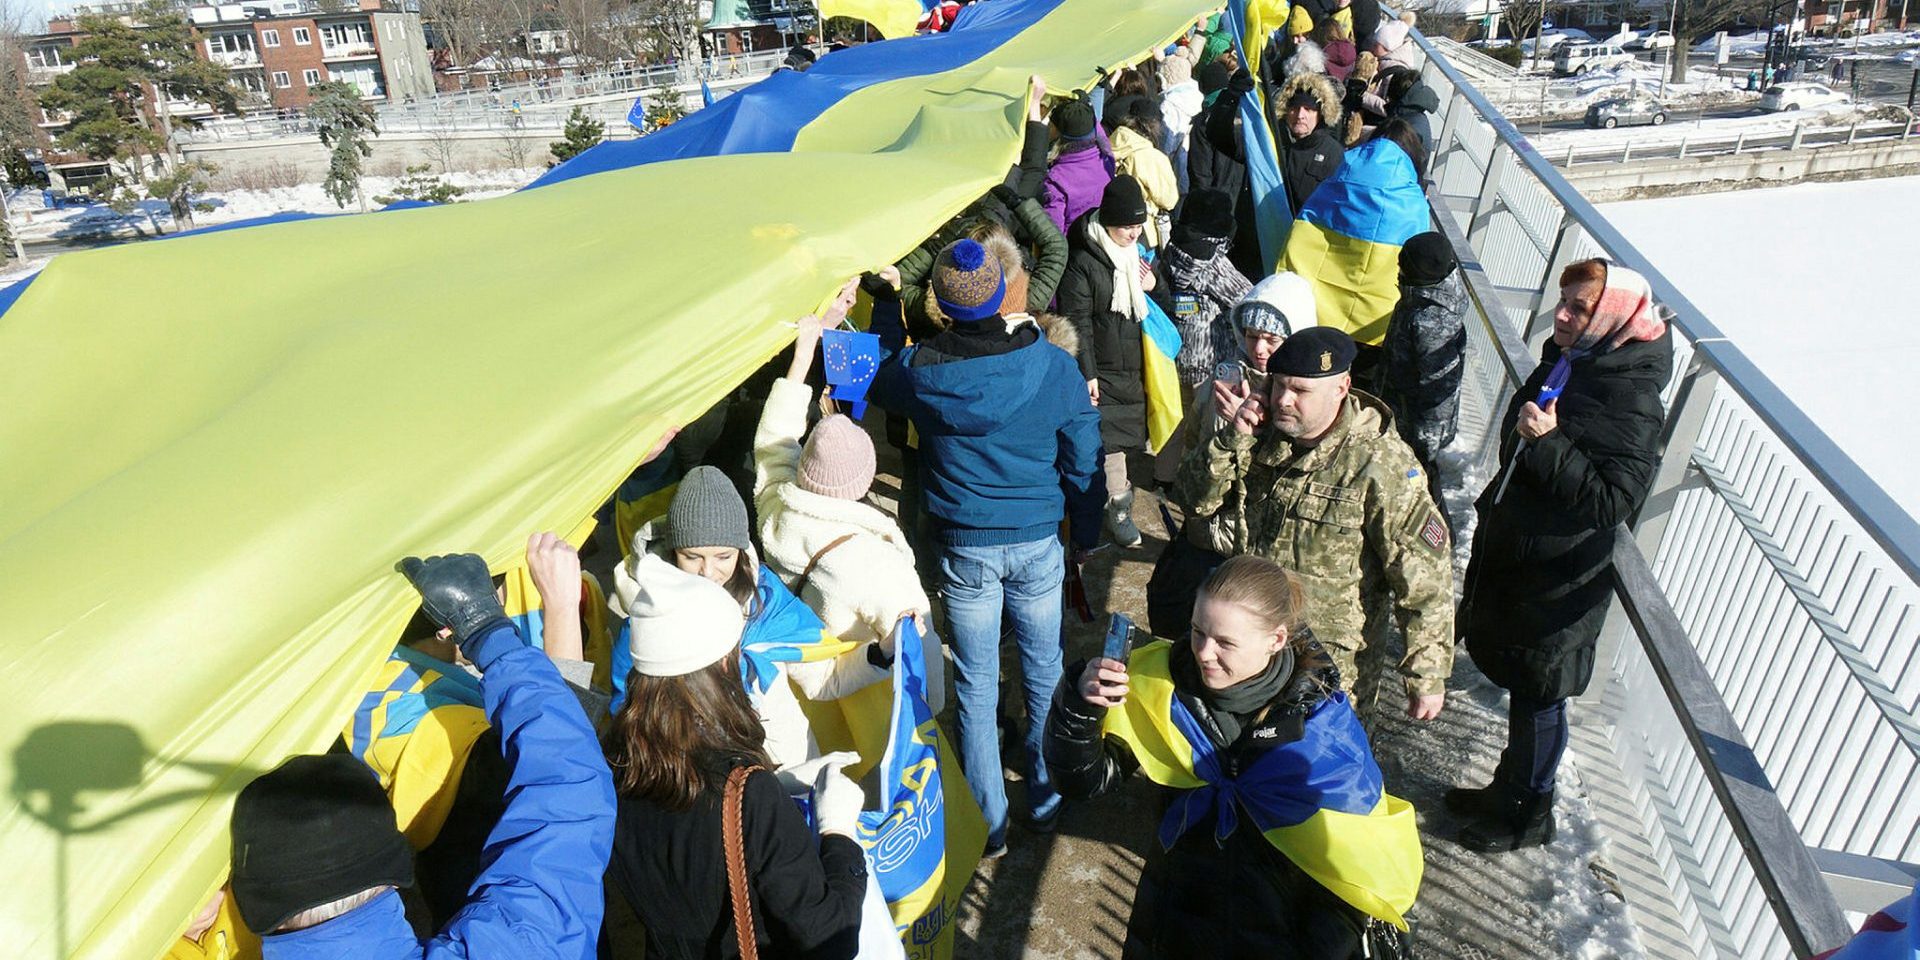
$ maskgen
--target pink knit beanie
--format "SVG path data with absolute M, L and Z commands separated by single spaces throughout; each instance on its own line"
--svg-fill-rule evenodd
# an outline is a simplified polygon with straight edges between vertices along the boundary
M 859 500 L 869 491 L 876 473 L 875 451 L 871 439 L 859 425 L 844 415 L 836 414 L 824 419 L 816 426 L 806 441 L 801 455 L 796 483 L 801 489 L 820 495 L 849 500 Z

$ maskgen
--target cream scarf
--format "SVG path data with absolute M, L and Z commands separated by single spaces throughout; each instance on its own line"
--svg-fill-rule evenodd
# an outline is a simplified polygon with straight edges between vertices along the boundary
M 1100 223 L 1097 214 L 1088 218 L 1086 229 L 1089 239 L 1104 251 L 1114 265 L 1113 290 L 1109 310 L 1142 322 L 1147 314 L 1146 295 L 1141 285 L 1139 271 L 1140 258 L 1137 245 L 1131 244 L 1123 246 L 1117 243 Z

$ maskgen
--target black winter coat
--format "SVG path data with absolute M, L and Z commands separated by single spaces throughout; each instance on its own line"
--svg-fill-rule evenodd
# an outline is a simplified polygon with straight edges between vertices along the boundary
M 1262 273 L 1252 200 L 1242 151 L 1239 147 L 1237 119 L 1238 101 L 1223 91 L 1213 105 L 1203 108 L 1196 116 L 1190 129 L 1187 159 L 1189 188 L 1188 195 L 1203 189 L 1219 190 L 1233 199 L 1236 228 L 1231 253 L 1235 266 L 1251 278 Z M 1222 149 L 1209 135 L 1209 123 L 1224 123 L 1230 149 Z M 1216 111 L 1225 115 L 1223 120 L 1215 121 Z
M 1466 334 L 1464 324 L 1468 296 L 1457 269 L 1437 284 L 1418 286 L 1403 283 L 1382 346 L 1379 396 L 1391 406 L 1398 432 L 1432 474 L 1436 455 L 1454 439 L 1457 427 L 1459 392 L 1465 365 Z
M 1464 605 L 1459 617 L 1473 661 L 1490 680 L 1516 694 L 1547 702 L 1581 694 L 1592 677 L 1597 638 L 1613 586 L 1611 554 L 1616 526 L 1631 519 L 1643 504 L 1656 470 L 1664 414 L 1660 394 L 1671 373 L 1673 350 L 1670 329 L 1657 340 L 1631 342 L 1609 352 L 1575 361 L 1566 387 L 1557 404 L 1558 429 L 1520 450 L 1513 428 L 1522 404 L 1535 398 L 1561 351 L 1549 340 L 1541 362 L 1511 402 L 1503 422 L 1502 473 L 1513 471 L 1504 495 L 1495 503 L 1502 479 L 1497 475 L 1476 504 L 1479 519 L 1464 588 Z
M 1323 123 L 1304 138 L 1293 140 L 1290 132 L 1283 128 L 1278 131 L 1281 142 L 1281 164 L 1284 183 L 1291 211 L 1297 217 L 1314 190 L 1343 164 L 1345 148 L 1340 139 Z
M 689 811 L 671 812 L 648 801 L 624 797 L 619 799 L 613 850 L 608 869 L 609 896 L 621 895 L 645 929 L 646 955 L 649 960 L 715 960 L 740 956 L 732 919 L 722 839 L 722 790 L 718 787 L 704 791 Z M 856 956 L 867 868 L 858 843 L 836 834 L 817 839 L 775 776 L 763 771 L 748 776 L 743 797 L 743 834 L 754 922 L 761 955 L 842 960 Z
M 1211 815 L 1186 831 L 1167 851 L 1152 843 L 1135 896 L 1123 956 L 1124 960 L 1255 960 L 1345 960 L 1358 955 L 1364 918 L 1275 849 L 1244 816 L 1223 845 L 1215 841 Z M 1091 799 L 1116 789 L 1139 766 L 1126 745 L 1100 735 L 1105 709 L 1088 705 L 1075 689 L 1084 662 L 1067 669 L 1048 719 L 1045 758 L 1056 788 L 1069 799 Z M 1225 745 L 1203 704 L 1176 680 L 1175 692 L 1223 748 L 1228 769 L 1245 769 L 1267 750 L 1300 739 L 1308 712 L 1338 686 L 1338 676 L 1325 652 L 1314 645 L 1258 723 L 1247 723 L 1234 743 Z M 1178 794 L 1163 789 L 1162 812 Z
M 1102 442 L 1108 453 L 1144 448 L 1147 441 L 1141 322 L 1111 309 L 1114 286 L 1113 264 L 1103 249 L 1088 238 L 1086 231 L 1098 208 L 1069 226 L 1069 260 L 1057 293 L 1059 313 L 1073 323 L 1080 336 L 1079 364 L 1084 378 L 1099 381 Z M 1162 261 L 1154 260 L 1155 287 L 1148 295 L 1172 315 L 1166 298 L 1172 286 Z

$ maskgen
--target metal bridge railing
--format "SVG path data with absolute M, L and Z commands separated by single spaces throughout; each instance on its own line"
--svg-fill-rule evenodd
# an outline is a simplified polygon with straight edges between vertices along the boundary
M 1677 356 L 1661 463 L 1648 504 L 1616 546 L 1618 608 L 1603 637 L 1595 683 L 1581 706 L 1599 719 L 1636 808 L 1635 833 L 1653 848 L 1673 918 L 1686 927 L 1690 955 L 1714 958 L 1804 957 L 1839 944 L 1851 931 L 1840 908 L 1865 913 L 1895 899 L 1920 869 L 1920 649 L 1920 526 L 1584 199 L 1433 44 L 1415 34 L 1429 58 L 1422 77 L 1440 96 L 1431 193 L 1437 218 L 1460 252 L 1479 322 L 1472 323 L 1461 433 L 1478 451 L 1469 472 L 1492 477 L 1498 419 L 1547 338 L 1559 271 L 1583 257 L 1606 256 L 1646 274 L 1659 301 L 1673 309 Z

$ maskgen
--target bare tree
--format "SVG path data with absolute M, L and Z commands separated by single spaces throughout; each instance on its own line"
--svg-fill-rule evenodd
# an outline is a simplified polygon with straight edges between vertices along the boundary
M 1686 80 L 1687 55 L 1696 39 L 1702 34 L 1730 23 L 1744 15 L 1759 15 L 1765 12 L 1765 0 L 1686 0 L 1676 5 L 1677 17 L 1670 27 L 1675 41 L 1672 51 L 1672 65 L 1669 82 L 1682 84 Z

